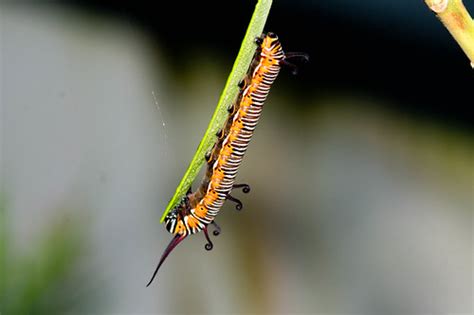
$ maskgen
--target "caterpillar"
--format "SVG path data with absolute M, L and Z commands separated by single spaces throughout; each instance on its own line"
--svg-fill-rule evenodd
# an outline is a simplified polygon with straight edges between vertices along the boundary
M 223 128 L 217 134 L 218 139 L 210 153 L 206 156 L 207 162 L 207 170 L 199 188 L 193 193 L 190 189 L 186 195 L 181 201 L 165 218 L 165 227 L 174 236 L 164 252 L 147 286 L 151 284 L 162 264 L 173 249 L 188 236 L 203 231 L 207 241 L 205 246 L 206 250 L 212 249 L 213 245 L 208 234 L 208 225 L 212 224 L 215 228 L 213 233 L 216 237 L 220 232 L 220 228 L 214 220 L 226 200 L 237 202 L 236 209 L 242 209 L 242 202 L 230 195 L 231 189 L 242 188 L 246 194 L 251 190 L 248 184 L 234 184 L 235 178 L 262 112 L 263 106 L 270 89 L 278 74 L 282 65 L 291 67 L 296 73 L 296 67 L 287 61 L 290 58 L 298 57 L 308 60 L 308 55 L 301 53 L 289 53 L 285 54 L 278 38 L 274 33 L 269 32 L 256 38 L 257 49 L 247 75 L 239 84 L 240 92 L 235 102 L 229 108 L 229 116 Z

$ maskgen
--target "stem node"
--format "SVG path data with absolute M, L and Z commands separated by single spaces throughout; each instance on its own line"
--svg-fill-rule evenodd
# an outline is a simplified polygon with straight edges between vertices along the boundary
M 427 0 L 426 2 L 429 8 L 436 13 L 441 13 L 446 10 L 449 0 Z

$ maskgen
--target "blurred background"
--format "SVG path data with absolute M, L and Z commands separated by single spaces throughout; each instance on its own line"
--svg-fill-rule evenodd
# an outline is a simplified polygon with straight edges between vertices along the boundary
M 218 219 L 223 234 L 214 238 L 214 250 L 205 252 L 203 234 L 190 237 L 171 254 L 150 288 L 144 288 L 171 236 L 158 221 L 181 178 L 207 126 L 243 38 L 256 1 L 245 1 L 232 4 L 217 1 L 144 3 L 138 1 L 0 2 L 1 117 L 0 140 L 0 314 L 11 314 L 415 314 L 473 314 L 473 215 L 474 143 L 471 112 L 474 75 L 462 51 L 422 1 L 275 0 L 265 29 L 278 34 L 286 51 L 306 51 L 311 57 L 310 63 L 301 66 L 297 77 L 284 69 L 272 89 L 261 121 L 238 176 L 238 182 L 251 184 L 251 194 L 234 193 L 244 202 L 243 212 L 236 212 L 231 203 L 225 205 Z

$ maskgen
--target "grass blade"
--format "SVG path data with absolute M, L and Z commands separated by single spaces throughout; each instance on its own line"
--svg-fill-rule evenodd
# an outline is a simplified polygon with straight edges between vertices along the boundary
M 219 100 L 218 104 L 205 133 L 189 166 L 161 218 L 161 224 L 170 210 L 175 207 L 185 194 L 191 185 L 205 161 L 205 154 L 211 150 L 216 140 L 216 133 L 223 125 L 228 115 L 227 108 L 235 99 L 239 91 L 238 84 L 240 80 L 244 77 L 249 67 L 257 46 L 254 41 L 255 37 L 260 36 L 262 32 L 270 10 L 272 0 L 259 0 L 256 6 L 246 33 L 238 54 Z

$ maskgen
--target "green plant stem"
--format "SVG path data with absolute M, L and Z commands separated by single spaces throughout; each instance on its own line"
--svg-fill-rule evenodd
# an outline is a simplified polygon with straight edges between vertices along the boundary
M 189 166 L 161 218 L 161 224 L 171 209 L 175 207 L 184 196 L 194 180 L 205 161 L 205 156 L 212 148 L 216 140 L 216 133 L 223 125 L 228 115 L 227 109 L 233 102 L 237 96 L 239 90 L 238 84 L 247 72 L 256 49 L 256 46 L 254 41 L 256 37 L 261 35 L 269 13 L 272 2 L 272 0 L 259 0 L 256 6 L 249 25 L 238 54 L 219 100 L 218 104 L 205 133 Z
M 435 12 L 437 16 L 448 30 L 453 37 L 458 43 L 471 62 L 471 65 L 474 69 L 474 22 L 463 4 L 462 0 L 425 0 L 425 2 L 431 10 Z

